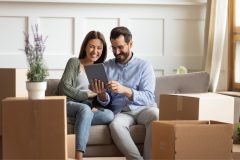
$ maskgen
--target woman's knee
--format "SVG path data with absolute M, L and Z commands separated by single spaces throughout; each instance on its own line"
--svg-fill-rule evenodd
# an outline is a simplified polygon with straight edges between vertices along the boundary
M 93 112 L 91 110 L 90 106 L 89 106 L 85 104 L 80 104 L 77 109 L 77 116 L 79 116 L 83 118 L 84 117 L 91 117 L 89 118 L 93 117 Z
M 113 118 L 114 120 L 114 115 L 112 111 L 107 109 L 104 110 L 105 114 L 105 123 L 108 124 L 111 122 L 112 122 Z
M 78 109 L 79 112 L 92 112 L 91 109 L 91 107 L 85 104 L 81 104 Z

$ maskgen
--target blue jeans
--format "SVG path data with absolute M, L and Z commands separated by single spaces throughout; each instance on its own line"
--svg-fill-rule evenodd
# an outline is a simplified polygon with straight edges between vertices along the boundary
M 80 151 L 85 152 L 90 130 L 91 125 L 101 125 L 108 124 L 113 120 L 114 116 L 113 112 L 112 111 L 107 109 L 103 109 L 103 111 L 99 110 L 95 111 L 97 112 L 92 112 L 90 106 L 86 104 L 72 101 L 68 101 L 67 104 L 67 116 L 71 119 L 75 119 L 75 124 L 76 144 L 76 150 Z

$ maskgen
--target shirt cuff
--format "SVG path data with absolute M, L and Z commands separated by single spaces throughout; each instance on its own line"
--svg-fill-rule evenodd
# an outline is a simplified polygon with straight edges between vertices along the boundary
M 97 99 L 99 103 L 103 106 L 107 106 L 109 104 L 110 100 L 110 98 L 108 94 L 106 93 L 105 93 L 107 97 L 107 101 L 101 101 L 99 97 L 97 95 Z
M 132 98 L 132 102 L 138 101 L 139 97 L 138 99 L 139 95 L 138 97 L 138 91 L 137 91 L 133 89 L 132 90 L 132 94 L 133 92 Z

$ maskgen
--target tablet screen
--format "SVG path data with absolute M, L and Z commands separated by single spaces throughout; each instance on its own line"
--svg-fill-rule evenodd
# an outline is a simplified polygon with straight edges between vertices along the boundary
M 90 84 L 93 79 L 97 79 L 102 81 L 106 84 L 107 84 L 108 80 L 104 67 L 105 66 L 101 63 L 97 63 L 99 64 L 94 64 L 86 65 L 84 66 L 85 70 L 85 71 L 89 82 Z

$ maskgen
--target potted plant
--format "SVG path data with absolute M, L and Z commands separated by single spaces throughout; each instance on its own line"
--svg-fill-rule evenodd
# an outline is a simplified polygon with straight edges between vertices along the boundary
M 39 34 L 38 25 L 33 26 L 35 27 L 32 26 L 33 40 L 33 44 L 31 44 L 29 39 L 29 35 L 28 33 L 24 33 L 25 37 L 25 48 L 24 50 L 26 55 L 28 66 L 29 67 L 27 73 L 27 80 L 26 86 L 28 91 L 28 95 L 29 99 L 43 99 L 45 98 L 45 94 L 46 86 L 47 86 L 46 79 L 49 74 L 48 70 L 44 63 L 43 58 L 43 54 L 45 50 L 45 43 L 47 39 L 47 37 L 43 38 L 43 36 Z
M 238 124 L 235 124 L 236 130 L 235 128 L 236 132 L 236 139 L 235 139 L 237 144 L 240 144 L 240 123 L 236 123 Z

